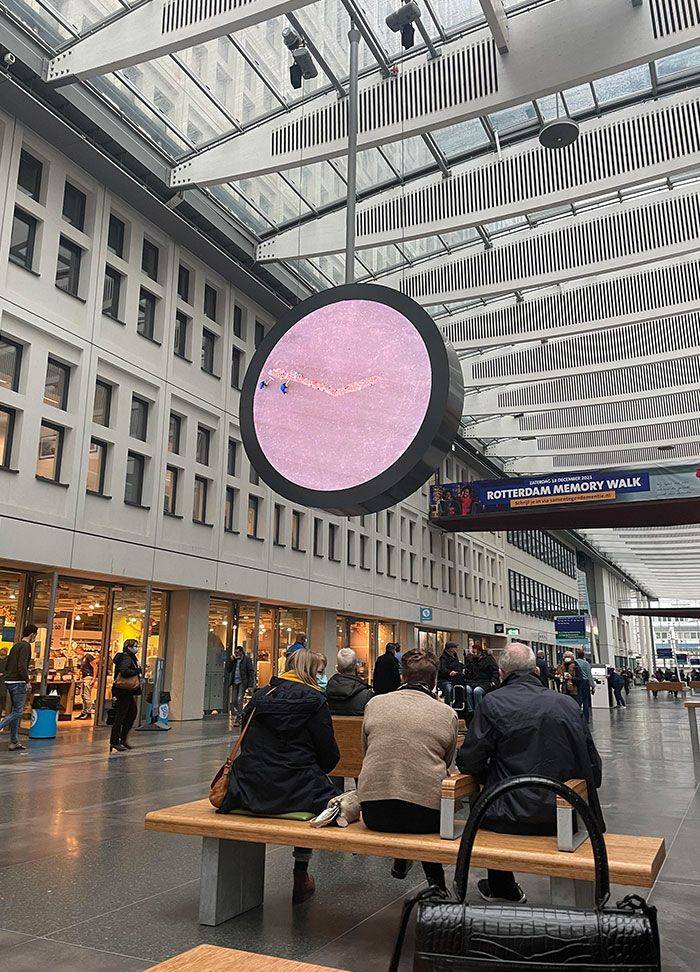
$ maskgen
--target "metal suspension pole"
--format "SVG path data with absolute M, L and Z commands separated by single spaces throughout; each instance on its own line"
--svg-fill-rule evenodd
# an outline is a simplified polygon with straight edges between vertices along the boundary
M 346 236 L 345 261 L 345 284 L 354 282 L 355 221 L 356 209 L 358 102 L 359 44 L 361 36 L 353 20 L 351 26 L 348 36 L 350 43 L 350 62 L 348 104 L 348 138 L 347 183 Z

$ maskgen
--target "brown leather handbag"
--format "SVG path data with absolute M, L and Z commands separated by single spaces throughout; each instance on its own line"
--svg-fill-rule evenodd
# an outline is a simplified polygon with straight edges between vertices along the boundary
M 221 807 L 228 791 L 232 768 L 233 763 L 240 750 L 243 740 L 256 712 L 254 707 L 244 727 L 236 740 L 229 756 L 212 781 L 210 786 L 209 801 L 217 810 Z M 275 691 L 274 687 L 268 694 L 268 695 Z
M 137 675 L 125 676 L 120 673 L 114 678 L 113 687 L 131 692 L 136 692 L 140 687 L 140 677 Z

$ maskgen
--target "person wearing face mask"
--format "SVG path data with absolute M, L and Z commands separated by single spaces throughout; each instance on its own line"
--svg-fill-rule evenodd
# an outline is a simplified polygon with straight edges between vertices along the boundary
M 325 693 L 328 685 L 328 677 L 326 673 L 327 664 L 327 660 L 326 656 L 322 656 L 322 662 L 316 676 L 316 681 L 320 689 Z
M 114 674 L 112 693 L 116 700 L 114 721 L 110 738 L 110 753 L 114 750 L 121 752 L 134 748 L 128 743 L 128 736 L 137 717 L 138 711 L 136 698 L 141 695 L 141 680 L 143 673 L 136 654 L 139 648 L 139 642 L 135 639 L 128 639 L 123 643 L 122 650 L 113 658 Z
M 556 677 L 560 692 L 575 698 L 578 702 L 579 688 L 579 683 L 582 676 L 577 668 L 573 652 L 567 650 L 564 654 L 562 662 L 556 669 Z

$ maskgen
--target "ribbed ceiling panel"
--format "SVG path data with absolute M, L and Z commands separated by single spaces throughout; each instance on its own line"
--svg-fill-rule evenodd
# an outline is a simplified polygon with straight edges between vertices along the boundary
M 611 402 L 594 406 L 578 406 L 545 412 L 524 415 L 518 419 L 519 430 L 525 434 L 548 429 L 571 429 L 631 423 L 646 423 L 655 421 L 669 416 L 700 412 L 700 392 L 694 391 L 648 398 L 641 398 L 625 401 Z
M 536 441 L 538 451 L 546 452 L 576 449 L 594 449 L 608 446 L 625 445 L 637 443 L 660 442 L 690 438 L 700 439 L 700 419 L 692 419 L 684 421 L 659 423 L 652 425 L 580 432 L 574 432 L 538 437 Z
M 700 439 L 674 447 L 672 451 L 660 450 L 656 447 L 622 450 L 615 452 L 586 452 L 554 456 L 552 461 L 554 469 L 567 469 L 590 468 L 600 466 L 621 466 L 627 464 L 639 464 L 649 462 L 663 462 L 671 465 L 677 460 L 683 458 L 689 458 L 693 459 L 700 455 Z

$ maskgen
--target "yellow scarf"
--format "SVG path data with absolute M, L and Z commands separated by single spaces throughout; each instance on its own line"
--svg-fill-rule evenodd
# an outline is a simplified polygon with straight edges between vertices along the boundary
M 303 680 L 295 670 L 290 670 L 279 676 L 281 679 L 286 680 L 311 687 L 322 693 L 322 690 L 319 685 L 314 683 Z

